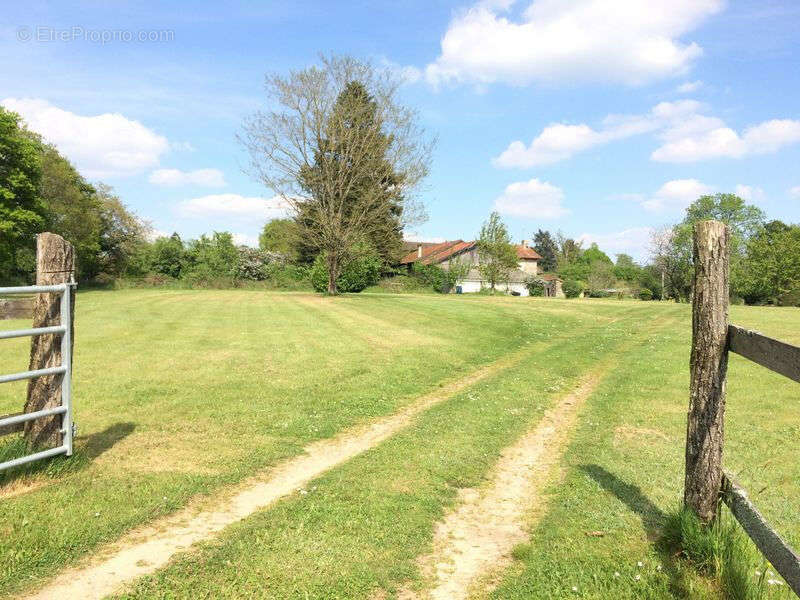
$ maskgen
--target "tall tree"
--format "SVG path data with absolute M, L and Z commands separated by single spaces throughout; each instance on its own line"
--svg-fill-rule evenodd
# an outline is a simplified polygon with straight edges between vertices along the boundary
M 505 225 L 497 212 L 492 212 L 487 220 L 482 226 L 477 244 L 479 263 L 478 269 L 483 279 L 489 282 L 490 289 L 494 290 L 497 283 L 508 281 L 510 271 L 518 266 L 517 255 Z
M 328 293 L 336 294 L 336 280 L 342 261 L 358 242 L 368 242 L 381 252 L 390 253 L 399 247 L 399 232 L 412 215 L 419 215 L 411 194 L 428 172 L 432 146 L 419 126 L 416 114 L 397 101 L 398 81 L 389 70 L 376 70 L 372 65 L 347 57 L 323 58 L 321 67 L 313 67 L 284 76 L 277 75 L 267 78 L 267 92 L 277 109 L 257 113 L 247 120 L 241 140 L 250 153 L 252 170 L 263 183 L 281 196 L 293 210 L 304 242 L 312 244 L 325 255 L 328 267 Z
M 39 190 L 41 177 L 41 157 L 38 143 L 28 135 L 19 116 L 0 107 L 0 281 L 11 283 L 25 279 L 34 269 L 34 254 L 35 234 L 43 229 L 46 220 Z
M 558 247 L 550 232 L 539 229 L 534 236 L 534 248 L 543 258 L 539 261 L 539 265 L 544 272 L 552 272 L 556 270 L 558 265 L 557 254 L 558 256 Z
M 744 200 L 733 194 L 702 195 L 688 207 L 683 221 L 672 228 L 672 232 L 657 243 L 661 248 L 661 263 L 669 267 L 665 270 L 667 286 L 670 296 L 676 300 L 688 300 L 691 292 L 693 231 L 695 223 L 708 219 L 720 220 L 730 227 L 730 246 L 731 289 L 734 294 L 740 293 L 740 276 L 742 272 L 740 264 L 744 256 L 747 240 L 760 229 L 764 221 L 764 212 L 757 207 L 747 204 Z
M 298 251 L 299 235 L 297 223 L 292 219 L 280 218 L 282 219 L 273 219 L 265 224 L 259 237 L 259 246 L 261 250 L 272 252 L 279 253 L 287 257 L 292 262 L 297 259 Z
M 800 301 L 800 225 L 788 225 L 779 221 L 770 221 L 747 241 L 746 258 L 742 263 L 739 275 L 741 295 L 748 304 L 766 303 L 797 305 Z

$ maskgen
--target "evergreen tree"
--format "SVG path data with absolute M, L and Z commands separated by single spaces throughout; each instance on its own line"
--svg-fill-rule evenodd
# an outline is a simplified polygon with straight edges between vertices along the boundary
M 539 266 L 543 272 L 552 272 L 556 270 L 558 265 L 558 247 L 550 232 L 539 229 L 534 236 L 534 248 L 542 258 L 539 262 Z

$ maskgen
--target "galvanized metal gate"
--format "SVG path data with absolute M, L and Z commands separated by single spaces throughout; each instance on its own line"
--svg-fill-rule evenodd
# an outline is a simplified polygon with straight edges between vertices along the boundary
M 61 385 L 61 406 L 12 416 L 0 419 L 0 426 L 16 425 L 39 418 L 61 414 L 63 445 L 4 462 L 0 464 L 0 471 L 42 459 L 62 454 L 70 457 L 73 452 L 74 425 L 72 418 L 71 377 L 72 358 L 71 327 L 72 306 L 70 288 L 76 284 L 65 283 L 53 285 L 16 287 L 0 287 L 0 294 L 11 294 L 48 293 L 61 294 L 60 309 L 60 325 L 56 326 L 17 330 L 0 331 L 0 340 L 49 334 L 61 335 L 61 365 L 52 367 L 0 376 L 0 384 L 43 376 L 63 374 Z

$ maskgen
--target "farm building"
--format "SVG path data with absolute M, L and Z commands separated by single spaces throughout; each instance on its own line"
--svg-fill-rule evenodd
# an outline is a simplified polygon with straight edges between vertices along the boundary
M 400 260 L 400 264 L 410 269 L 413 264 L 438 265 L 447 270 L 452 261 L 466 262 L 471 268 L 464 279 L 458 281 L 456 285 L 463 293 L 473 293 L 488 287 L 488 283 L 483 279 L 478 268 L 479 261 L 477 243 L 473 241 L 456 240 L 439 243 L 420 243 Z M 519 266 L 510 272 L 508 281 L 496 286 L 499 290 L 522 296 L 529 296 L 525 281 L 534 275 L 545 283 L 545 296 L 563 297 L 562 284 L 561 280 L 553 274 L 539 273 L 538 261 L 542 258 L 525 240 L 523 243 L 515 246 Z

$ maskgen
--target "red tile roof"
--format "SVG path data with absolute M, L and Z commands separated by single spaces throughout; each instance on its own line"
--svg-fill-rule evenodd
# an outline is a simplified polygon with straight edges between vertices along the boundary
M 520 245 L 515 245 L 517 257 L 521 259 L 533 259 L 537 260 L 543 258 L 534 250 L 526 246 Z
M 407 254 L 400 260 L 400 264 L 409 264 L 425 258 L 448 248 L 455 244 L 462 242 L 460 239 L 455 241 L 451 241 L 430 245 L 423 245 L 421 255 L 420 257 L 417 249 Z
M 457 254 L 470 250 L 476 246 L 476 242 L 472 241 L 455 240 L 436 244 L 422 244 L 421 257 L 418 249 L 408 253 L 400 260 L 400 264 L 410 264 L 418 261 L 427 265 L 440 263 Z M 536 251 L 526 246 L 516 244 L 515 249 L 518 258 L 526 260 L 538 260 L 542 258 Z

